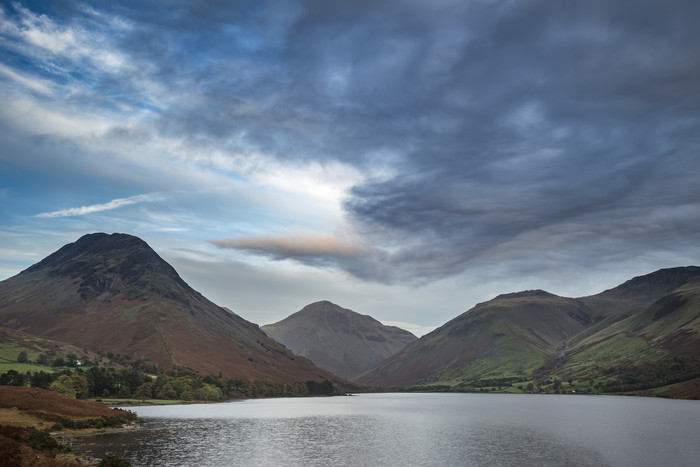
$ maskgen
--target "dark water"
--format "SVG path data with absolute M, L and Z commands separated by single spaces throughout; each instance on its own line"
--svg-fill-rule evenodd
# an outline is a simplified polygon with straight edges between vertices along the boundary
M 77 447 L 96 456 L 116 454 L 129 459 L 133 466 L 307 466 L 323 465 L 344 466 L 641 466 L 700 466 L 700 402 L 628 397 L 545 395 L 433 394 L 372 394 L 349 397 L 273 399 L 202 405 L 139 407 L 133 409 L 145 421 L 143 429 L 135 432 L 93 436 L 80 439 Z

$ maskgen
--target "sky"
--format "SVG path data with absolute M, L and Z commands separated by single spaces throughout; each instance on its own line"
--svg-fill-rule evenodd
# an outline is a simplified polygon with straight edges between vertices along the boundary
M 661 268 L 700 264 L 700 1 L 592 0 L 584 2 L 524 0 L 150 1 L 4 1 L 0 2 L 0 280 L 12 276 L 88 232 L 124 232 L 141 237 L 203 295 L 258 325 L 273 323 L 315 301 L 327 300 L 421 335 L 498 294 L 538 288 L 571 298 L 594 294 Z

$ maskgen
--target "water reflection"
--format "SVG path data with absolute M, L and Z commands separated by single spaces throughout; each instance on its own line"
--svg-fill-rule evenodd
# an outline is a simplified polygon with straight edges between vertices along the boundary
M 137 432 L 102 435 L 82 439 L 79 447 L 98 456 L 117 454 L 130 460 L 134 466 L 284 466 L 333 465 L 360 466 L 372 465 L 517 466 L 532 465 L 571 466 L 640 465 L 693 465 L 700 451 L 695 442 L 677 438 L 680 431 L 697 433 L 700 426 L 698 404 L 673 405 L 673 401 L 630 398 L 604 398 L 564 396 L 524 397 L 503 395 L 385 394 L 345 398 L 264 400 L 215 405 L 143 408 L 135 409 L 146 421 L 143 429 Z M 657 424 L 661 413 L 691 425 L 661 433 L 670 425 Z M 673 410 L 691 414 L 685 419 Z M 646 446 L 653 437 L 655 446 Z

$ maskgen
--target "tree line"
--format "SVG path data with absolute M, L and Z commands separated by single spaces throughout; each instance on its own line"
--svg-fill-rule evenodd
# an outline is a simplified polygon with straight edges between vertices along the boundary
M 222 401 L 234 398 L 285 397 L 335 394 L 338 390 L 331 381 L 298 381 L 285 383 L 263 379 L 251 380 L 243 377 L 229 378 L 219 376 L 198 374 L 190 370 L 179 368 L 162 369 L 146 359 L 139 359 L 132 361 L 124 356 L 112 357 L 125 365 L 120 367 L 100 365 L 96 362 L 70 355 L 65 357 L 56 357 L 54 363 L 60 358 L 64 366 L 67 360 L 75 365 L 67 365 L 56 372 L 38 371 L 19 372 L 11 369 L 0 375 L 0 385 L 25 386 L 37 387 L 58 392 L 71 397 L 81 399 L 93 398 L 152 399 L 194 401 Z M 18 361 L 27 357 L 20 355 Z
M 603 370 L 603 375 L 615 378 L 601 385 L 601 389 L 607 392 L 624 392 L 656 388 L 686 381 L 700 377 L 700 356 L 687 356 L 683 357 L 676 357 L 659 361 L 646 362 L 642 365 L 632 365 L 609 367 Z

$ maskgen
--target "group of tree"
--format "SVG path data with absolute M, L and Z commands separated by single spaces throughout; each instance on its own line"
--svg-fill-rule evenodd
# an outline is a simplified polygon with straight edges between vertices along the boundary
M 606 392 L 625 392 L 650 389 L 682 382 L 700 377 L 700 356 L 687 356 L 683 357 L 675 357 L 661 361 L 647 362 L 643 365 L 631 365 L 616 367 L 610 367 L 603 370 L 603 375 L 612 379 L 600 385 L 601 389 Z
M 285 383 L 262 379 L 250 380 L 242 377 L 232 378 L 210 375 L 202 375 L 186 369 L 179 368 L 161 369 L 146 359 L 138 359 L 120 358 L 127 365 L 111 366 L 101 366 L 94 364 L 90 366 L 66 366 L 51 372 L 46 371 L 20 372 L 13 370 L 0 374 L 0 385 L 29 386 L 52 390 L 68 396 L 81 399 L 90 398 L 155 399 L 193 401 L 221 401 L 233 398 L 282 397 L 334 394 L 337 390 L 331 381 L 300 381 Z

